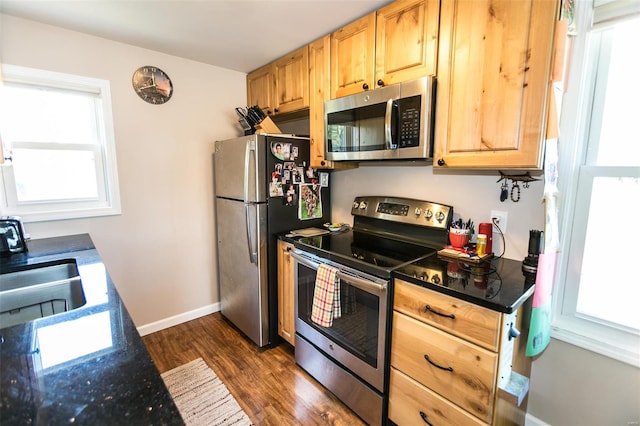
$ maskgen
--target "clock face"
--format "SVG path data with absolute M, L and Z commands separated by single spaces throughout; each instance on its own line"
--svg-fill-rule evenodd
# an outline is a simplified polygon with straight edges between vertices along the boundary
M 166 73 L 157 67 L 151 66 L 144 66 L 136 70 L 132 79 L 133 88 L 140 98 L 151 104 L 162 104 L 166 102 L 171 98 L 173 90 L 172 82 Z

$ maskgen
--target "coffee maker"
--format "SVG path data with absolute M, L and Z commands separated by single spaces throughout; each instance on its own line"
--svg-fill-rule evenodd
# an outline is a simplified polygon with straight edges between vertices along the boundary
M 539 255 L 542 251 L 543 235 L 543 231 L 537 230 L 530 230 L 530 234 L 528 248 L 528 254 L 522 262 L 522 270 L 525 280 L 526 285 L 531 285 L 535 283 L 536 278 Z

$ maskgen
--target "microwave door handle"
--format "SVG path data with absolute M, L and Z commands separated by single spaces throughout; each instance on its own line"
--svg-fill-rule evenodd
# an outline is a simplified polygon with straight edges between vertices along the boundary
M 388 99 L 386 107 L 385 118 L 384 122 L 385 130 L 385 135 L 386 149 L 396 149 L 397 145 L 393 143 L 392 136 L 392 130 L 391 128 L 392 122 L 393 106 L 394 100 L 392 99 Z

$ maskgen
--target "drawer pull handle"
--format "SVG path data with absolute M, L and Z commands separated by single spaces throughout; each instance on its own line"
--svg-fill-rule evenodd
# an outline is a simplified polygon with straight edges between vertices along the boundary
M 419 413 L 423 421 L 429 426 L 433 426 L 433 424 L 429 422 L 426 414 L 422 411 L 419 412 L 421 413 Z
M 453 372 L 453 368 L 451 366 L 447 367 L 444 367 L 439 365 L 431 360 L 427 354 L 424 355 L 425 360 L 431 364 L 432 365 L 438 368 L 446 371 Z
M 430 312 L 437 315 L 448 318 L 455 319 L 455 315 L 453 314 L 445 314 L 437 311 L 430 307 L 430 305 L 425 305 L 425 312 L 429 311 Z

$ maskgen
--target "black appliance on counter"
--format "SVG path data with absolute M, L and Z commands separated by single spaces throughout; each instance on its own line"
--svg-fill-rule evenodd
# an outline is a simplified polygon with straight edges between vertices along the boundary
M 435 257 L 437 251 L 447 245 L 447 232 L 453 216 L 453 207 L 431 202 L 397 197 L 355 197 L 351 210 L 354 220 L 352 230 L 299 239 L 294 244 L 296 248 L 291 254 L 294 259 L 296 311 L 295 359 L 298 364 L 338 397 L 369 424 L 381 424 L 386 416 L 385 409 L 388 390 L 384 372 L 387 356 L 387 340 L 390 318 L 390 287 L 393 271 L 420 260 Z M 311 315 L 317 271 L 321 263 L 336 267 L 340 285 L 340 299 L 342 314 L 327 328 L 311 321 Z M 445 279 L 446 267 L 441 264 L 439 270 L 436 264 L 431 269 L 429 279 L 437 283 Z

